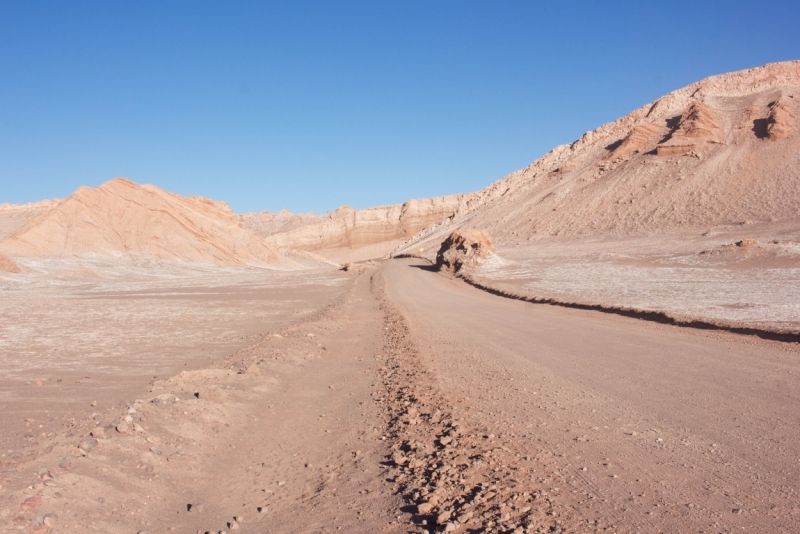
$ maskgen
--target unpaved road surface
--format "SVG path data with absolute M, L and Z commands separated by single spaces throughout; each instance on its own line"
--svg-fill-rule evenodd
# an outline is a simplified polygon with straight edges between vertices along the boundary
M 156 382 L 135 397 L 108 407 L 96 406 L 26 436 L 25 446 L 0 451 L 0 532 L 47 534 L 79 532 L 295 533 L 344 532 L 430 533 L 435 532 L 797 532 L 800 528 L 796 481 L 800 478 L 800 357 L 797 346 L 664 326 L 611 315 L 532 304 L 496 297 L 432 271 L 418 260 L 397 260 L 353 272 L 337 297 L 316 303 L 314 311 L 251 336 L 248 346 L 234 345 L 228 357 Z
M 397 260 L 385 265 L 389 296 L 406 316 L 414 336 L 427 350 L 426 363 L 438 378 L 444 395 L 457 401 L 457 411 L 487 432 L 511 434 L 511 440 L 542 461 L 532 479 L 545 486 L 558 487 L 560 512 L 578 530 L 607 525 L 629 532 L 731 532 L 743 529 L 756 532 L 797 532 L 800 527 L 800 356 L 796 346 L 762 342 L 734 335 L 712 334 L 601 314 L 519 302 L 495 297 L 433 272 L 417 260 Z

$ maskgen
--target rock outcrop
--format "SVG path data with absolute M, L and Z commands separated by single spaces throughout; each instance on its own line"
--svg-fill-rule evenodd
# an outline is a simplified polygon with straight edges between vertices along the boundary
M 86 256 L 142 256 L 166 260 L 234 265 L 243 264 L 271 267 L 290 267 L 294 264 L 250 230 L 243 228 L 235 215 L 226 204 L 199 197 L 185 197 L 164 191 L 152 185 L 138 185 L 128 179 L 116 178 L 96 188 L 82 187 L 69 197 L 34 219 L 11 237 L 0 243 L 0 249 L 15 256 L 81 257 Z
M 706 102 L 696 101 L 690 104 L 688 108 L 681 116 L 676 126 L 670 133 L 665 140 L 658 144 L 654 152 L 660 156 L 678 155 L 701 150 L 710 144 L 723 142 L 724 134 L 720 125 L 722 120 L 719 112 Z
M 631 131 L 624 139 L 609 147 L 609 153 L 603 160 L 613 160 L 626 159 L 633 155 L 647 152 L 654 149 L 659 140 L 664 137 L 665 127 L 655 123 L 644 123 L 634 127 Z
M 465 268 L 477 267 L 481 262 L 489 257 L 494 253 L 494 249 L 491 236 L 486 231 L 474 229 L 461 229 L 450 234 L 443 242 L 436 256 L 436 265 L 439 270 L 448 270 L 456 273 Z
M 770 106 L 770 112 L 766 120 L 766 138 L 772 140 L 778 140 L 787 138 L 793 134 L 795 129 L 795 116 L 792 111 L 791 99 L 781 97 Z

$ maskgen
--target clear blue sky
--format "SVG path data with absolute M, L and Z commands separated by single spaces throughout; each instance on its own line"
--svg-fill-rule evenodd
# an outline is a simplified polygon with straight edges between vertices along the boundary
M 0 2 L 0 202 L 24 202 L 68 195 L 80 185 L 97 185 L 118 175 L 187 195 L 196 194 L 227 201 L 238 212 L 282 209 L 323 212 L 344 204 L 359 208 L 478 189 L 534 160 L 545 152 L 668 92 L 709 75 L 800 57 L 800 2 L 541 2 L 401 1 L 275 3 L 234 1 L 144 2 L 43 2 L 18 0 Z

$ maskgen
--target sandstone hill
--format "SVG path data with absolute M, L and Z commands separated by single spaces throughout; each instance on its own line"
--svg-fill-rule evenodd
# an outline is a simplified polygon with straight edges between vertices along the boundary
M 800 61 L 791 61 L 710 77 L 669 94 L 583 136 L 572 144 L 560 146 L 524 169 L 517 171 L 472 196 L 470 204 L 453 218 L 423 231 L 397 248 L 397 252 L 418 250 L 420 245 L 434 251 L 453 229 L 465 225 L 489 231 L 499 245 L 571 239 L 600 239 L 707 231 L 717 226 L 744 224 L 791 225 L 800 223 L 800 138 L 797 119 L 800 115 Z
M 28 219 L 24 225 L 0 243 L 0 251 L 12 257 L 36 256 L 41 257 L 140 256 L 160 259 L 231 265 L 242 264 L 288 268 L 298 266 L 253 232 L 241 226 L 237 217 L 226 204 L 199 197 L 185 197 L 164 191 L 152 185 L 138 185 L 128 179 L 116 178 L 96 188 L 82 187 L 65 200 L 54 203 Z

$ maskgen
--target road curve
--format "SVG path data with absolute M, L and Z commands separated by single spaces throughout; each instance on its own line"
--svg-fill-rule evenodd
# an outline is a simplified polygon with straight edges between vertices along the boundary
M 599 531 L 605 528 L 634 532 L 729 532 L 735 530 L 782 532 L 800 532 L 800 504 L 798 497 L 800 474 L 800 353 L 799 346 L 649 323 L 600 313 L 524 303 L 487 294 L 460 281 L 436 273 L 417 259 L 388 261 L 383 270 L 389 297 L 407 318 L 415 341 L 424 350 L 426 364 L 434 371 L 445 394 L 475 427 L 520 441 L 541 464 L 531 479 L 555 493 L 569 522 Z

